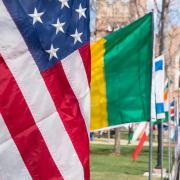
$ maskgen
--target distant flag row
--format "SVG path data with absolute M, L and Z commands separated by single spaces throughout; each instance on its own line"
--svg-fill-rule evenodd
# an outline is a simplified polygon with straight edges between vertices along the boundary
M 168 103 L 167 101 L 168 99 L 168 90 L 167 85 L 168 85 L 167 81 L 165 87 L 164 86 L 164 78 L 165 80 L 164 74 L 165 70 L 164 72 L 165 65 L 164 67 L 164 57 L 163 55 L 154 59 L 153 63 L 152 72 L 152 76 L 151 95 L 151 118 L 154 122 L 158 119 L 164 119 L 165 117 L 165 111 L 169 110 L 168 109 L 168 105 L 167 104 L 165 109 L 165 102 Z M 135 142 L 136 141 L 140 138 L 140 140 L 139 144 L 136 149 L 133 155 L 133 159 L 135 160 L 140 152 L 140 151 L 143 146 L 144 142 L 145 142 L 149 133 L 149 123 L 147 122 L 141 122 L 135 129 L 132 137 L 131 142 Z
M 139 139 L 139 142 L 135 150 L 132 155 L 132 159 L 135 160 L 137 159 L 140 152 L 143 147 L 144 144 L 148 137 L 149 133 L 149 122 L 141 122 L 136 128 L 133 135 L 131 143 Z M 166 80 L 164 90 L 163 96 L 164 102 L 164 112 L 165 116 L 161 119 L 164 119 L 164 125 L 170 126 L 166 122 L 168 121 L 169 113 L 169 101 L 168 80 Z M 157 102 L 154 103 L 154 104 L 156 108 L 154 108 L 154 112 L 158 113 L 154 115 L 156 117 L 153 119 L 157 119 L 157 121 L 154 121 L 154 125 L 158 123 L 159 117 L 163 117 L 162 115 L 163 113 L 158 109 Z M 175 102 L 173 99 L 170 105 L 170 114 L 171 120 L 175 115 L 174 108 L 175 104 Z M 174 127 L 174 125 L 175 125 L 173 121 L 171 121 L 171 126 Z M 160 85 L 156 86 L 157 90 L 153 92 L 157 92 Z M 160 100 L 160 97 L 156 98 L 153 99 Z M 156 60 L 160 58 L 158 58 L 153 62 L 157 62 Z M 156 75 L 154 74 L 154 79 Z M 160 75 L 160 73 L 157 74 Z M 158 79 L 157 77 L 156 81 Z M 161 97 L 162 99 L 162 94 Z M 159 112 L 159 116 L 158 114 Z M 163 61 L 164 63 L 164 60 Z M 162 89 L 162 86 L 161 87 Z
M 149 122 L 141 122 L 136 128 L 134 131 L 131 142 L 134 142 L 138 140 L 139 138 L 139 142 L 135 150 L 132 155 L 132 159 L 135 160 L 139 157 L 138 156 L 142 149 L 144 144 L 148 137 L 149 133 Z M 173 100 L 170 105 L 170 117 L 173 118 L 175 114 L 174 111 L 174 100 Z M 175 124 L 174 121 L 171 120 L 170 126 L 173 128 L 175 128 Z M 164 120 L 168 119 L 169 115 L 168 114 L 168 110 L 166 113 L 166 116 Z M 172 133 L 171 137 L 174 138 L 175 133 L 173 130 Z M 163 124 L 169 126 L 168 122 Z M 155 125 L 154 127 L 156 127 Z
M 151 97 L 151 118 L 154 122 L 158 119 L 164 119 L 165 117 L 164 97 L 166 97 L 165 93 L 167 94 L 166 90 L 165 92 L 164 89 L 164 78 L 165 80 L 164 70 L 165 66 L 164 65 L 164 56 L 159 56 L 158 58 L 154 59 L 153 63 L 152 74 L 152 78 Z M 143 131 L 143 134 L 140 138 L 139 143 L 136 148 L 132 155 L 132 159 L 135 160 L 136 160 L 138 156 L 142 149 L 145 142 L 146 141 L 149 134 L 149 122 L 148 122 L 144 124 L 141 123 L 137 129 Z M 139 137 L 135 137 L 131 139 L 136 139 Z M 140 133 L 139 131 L 139 135 L 142 134 L 142 132 Z

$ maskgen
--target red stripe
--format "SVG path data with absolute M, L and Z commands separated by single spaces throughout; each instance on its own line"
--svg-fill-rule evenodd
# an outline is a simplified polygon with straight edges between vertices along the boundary
M 91 57 L 90 48 L 90 44 L 88 43 L 86 44 L 79 49 L 79 52 L 82 58 L 83 62 L 86 72 L 89 85 L 90 88 L 91 74 Z
M 174 116 L 174 108 L 172 108 L 170 109 L 171 115 L 172 116 Z
M 143 146 L 145 141 L 146 141 L 147 137 L 146 132 L 145 132 L 139 142 L 139 143 L 134 152 L 132 155 L 132 159 L 135 160 L 136 160 Z
M 2 115 L 5 121 L 7 127 L 16 145 L 27 168 L 32 178 L 36 180 L 43 179 L 43 180 L 54 179 L 62 180 L 63 179 L 52 158 L 49 152 L 41 134 L 37 126 L 36 125 L 31 113 L 25 100 L 13 76 L 4 61 L 2 57 L 0 57 L 0 107 Z
M 61 63 L 58 63 L 50 69 L 42 73 L 42 75 L 54 102 L 57 110 L 61 118 L 67 132 L 70 138 L 75 149 L 84 169 L 85 177 L 86 180 L 89 180 L 90 176 L 89 171 L 89 141 L 85 123 L 80 110 L 78 102 L 70 86 L 65 74 Z

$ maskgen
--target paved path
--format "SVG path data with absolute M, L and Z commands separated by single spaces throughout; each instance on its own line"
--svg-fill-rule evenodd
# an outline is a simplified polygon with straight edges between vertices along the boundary
M 114 145 L 114 139 L 100 138 L 94 138 L 94 140 L 89 143 L 94 144 L 101 144 L 110 145 Z M 134 142 L 130 144 L 128 144 L 128 140 L 121 139 L 120 141 L 121 145 L 125 145 L 136 146 L 138 145 L 139 141 Z M 146 141 L 144 145 L 147 146 L 149 145 L 148 141 Z M 154 141 L 153 146 L 157 146 L 157 143 L 155 142 Z

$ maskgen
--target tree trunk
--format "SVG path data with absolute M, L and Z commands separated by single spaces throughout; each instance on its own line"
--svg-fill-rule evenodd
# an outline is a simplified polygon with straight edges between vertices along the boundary
M 114 152 L 115 155 L 120 155 L 120 128 L 116 128 L 115 131 L 115 139 Z
M 159 46 L 159 55 L 162 55 L 164 50 L 164 29 L 165 19 L 166 21 L 165 17 L 167 17 L 167 15 L 168 11 L 167 13 L 168 4 L 169 0 L 162 0 L 162 4 L 161 19 L 161 27 L 159 33 L 159 39 L 160 37 Z M 163 130 L 162 132 L 162 124 L 159 124 L 158 127 L 158 144 L 157 159 L 157 163 L 156 168 L 161 169 L 162 167 L 162 155 L 161 157 L 162 149 L 162 143 L 163 143 L 161 138 Z M 166 67 L 165 71 L 166 77 L 167 75 L 167 69 Z

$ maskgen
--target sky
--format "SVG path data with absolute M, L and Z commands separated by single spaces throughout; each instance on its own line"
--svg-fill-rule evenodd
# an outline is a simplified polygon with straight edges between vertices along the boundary
M 176 25 L 180 26 L 180 0 L 171 0 L 170 7 L 169 15 L 169 19 L 170 25 Z M 154 5 L 154 0 L 148 0 L 148 4 L 147 7 L 148 11 L 152 9 L 153 9 Z M 162 4 L 162 0 L 156 0 L 157 2 L 158 7 L 161 11 Z M 156 10 L 155 11 L 156 13 Z
M 95 31 L 95 27 L 96 13 L 96 0 L 90 0 L 90 31 L 93 32 Z

